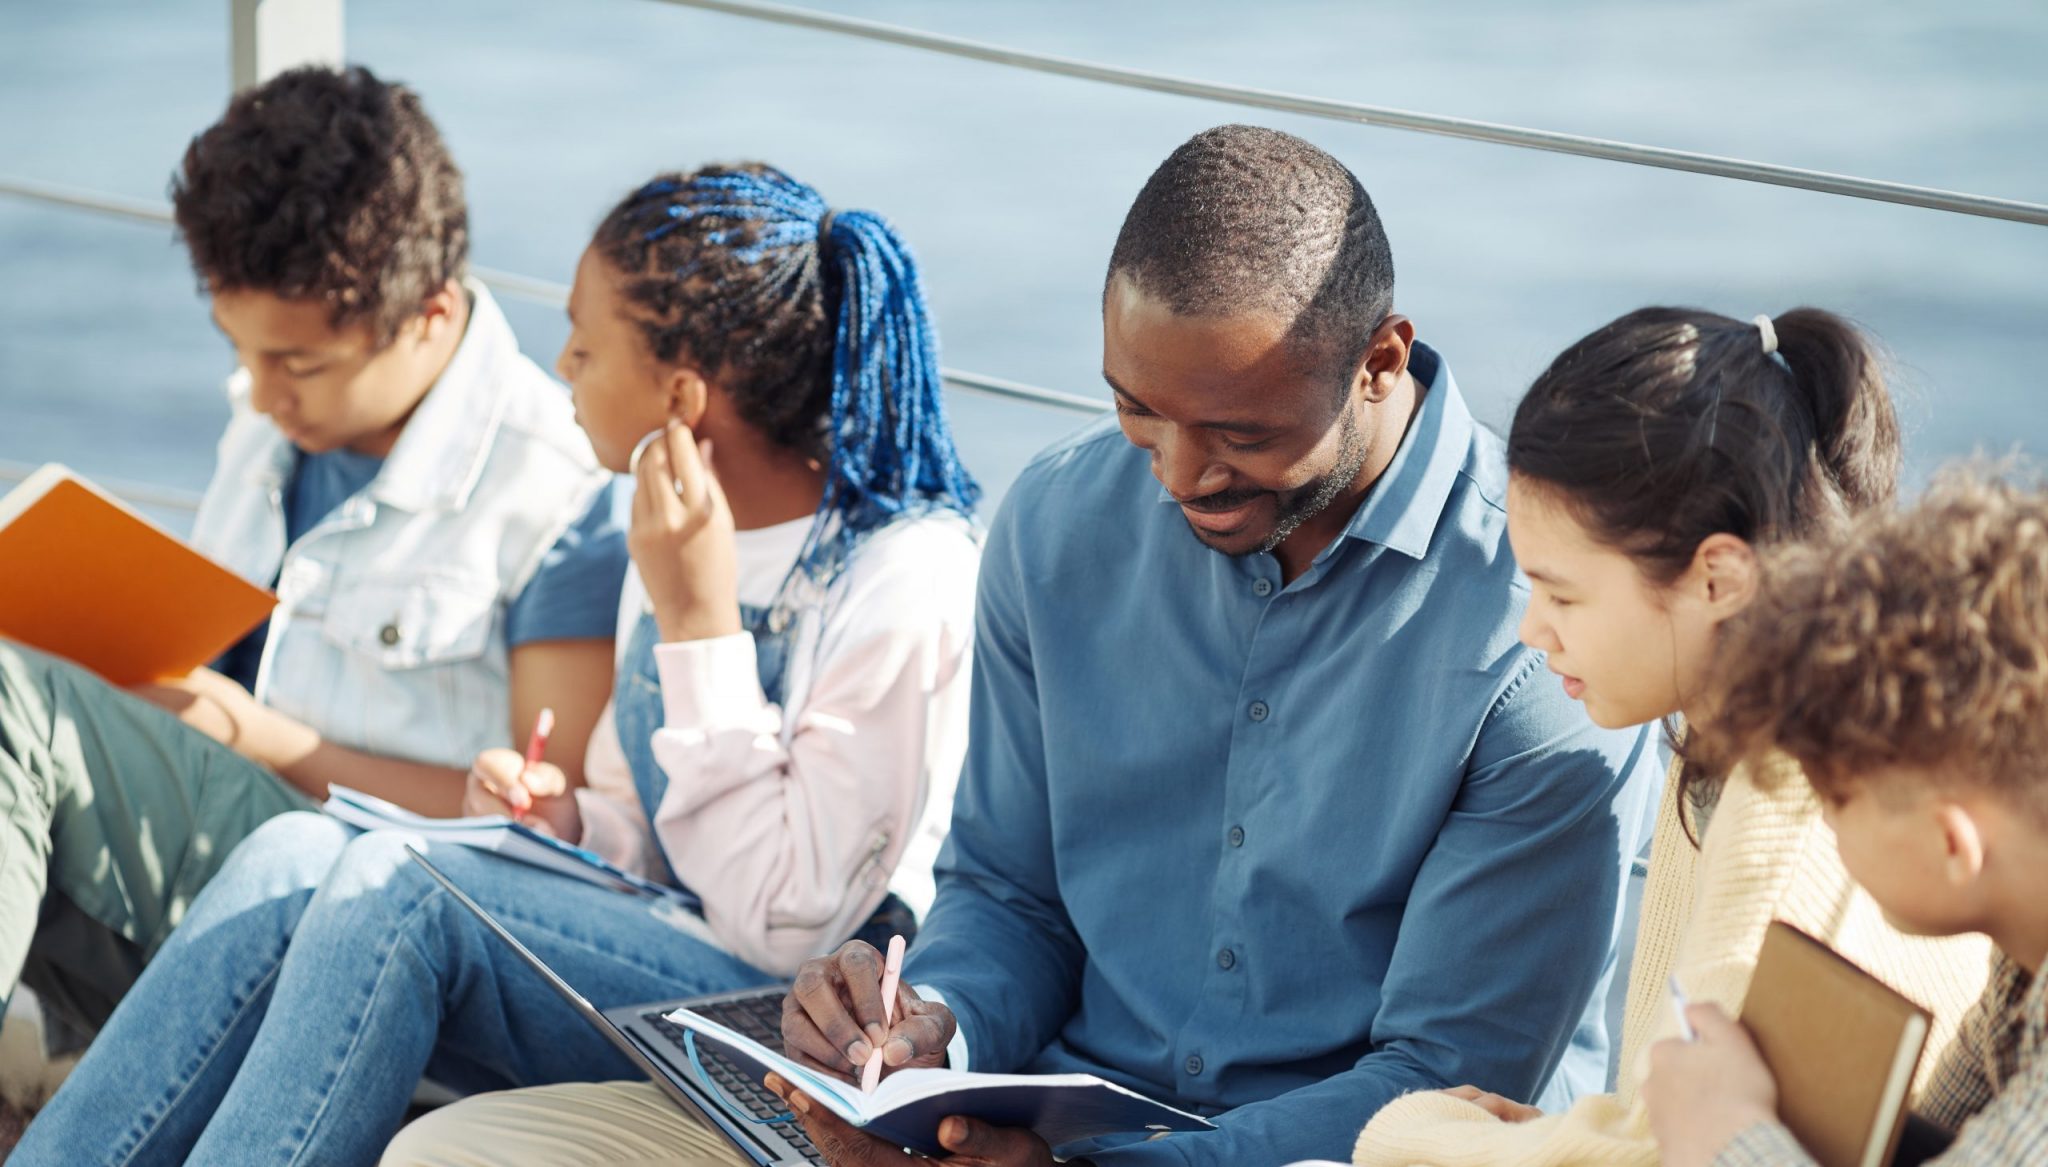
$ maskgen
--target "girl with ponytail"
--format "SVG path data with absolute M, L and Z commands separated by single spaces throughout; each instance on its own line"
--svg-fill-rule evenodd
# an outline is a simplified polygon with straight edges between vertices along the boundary
M 1745 321 L 1695 309 L 1645 308 L 1619 318 L 1568 347 L 1536 381 L 1518 407 L 1508 441 L 1510 542 L 1531 589 L 1521 640 L 1546 654 L 1551 672 L 1603 727 L 1665 721 L 1676 755 L 1651 842 L 1648 871 L 1628 986 L 1615 1094 L 1581 1098 L 1569 1112 L 1549 1115 L 1476 1086 L 1405 1096 L 1371 1118 L 1356 1147 L 1359 1164 L 1656 1164 L 1658 1151 L 1640 1098 L 1650 1044 L 1680 1033 L 1678 995 L 1734 1013 L 1744 997 L 1767 924 L 1786 918 L 1935 1011 L 1938 1046 L 1979 994 L 1988 962 L 1981 942 L 1913 939 L 1896 932 L 1844 871 L 1810 788 L 1784 765 L 1725 773 L 1685 758 L 1683 722 L 1710 710 L 1718 630 L 1741 616 L 1760 588 L 1759 549 L 1813 536 L 1854 513 L 1892 504 L 1900 463 L 1897 419 L 1870 341 L 1839 315 L 1809 307 Z
M 600 1008 L 763 985 L 858 933 L 878 943 L 916 928 L 965 746 L 977 537 L 970 517 L 979 489 L 961 464 L 944 414 L 934 332 L 910 251 L 880 215 L 830 208 L 817 192 L 769 166 L 750 164 L 656 177 L 612 208 L 581 258 L 569 306 L 572 331 L 557 364 L 599 462 L 634 479 L 617 677 L 578 787 L 508 748 L 485 752 L 468 776 L 467 812 L 509 814 L 702 900 L 698 913 L 615 892 L 467 848 L 436 846 L 433 861 Z M 406 834 L 353 831 L 317 814 L 277 818 L 239 848 L 40 1121 L 71 1161 L 369 1163 L 395 1132 L 422 1074 L 462 1092 L 632 1076 L 632 1067 L 408 858 Z

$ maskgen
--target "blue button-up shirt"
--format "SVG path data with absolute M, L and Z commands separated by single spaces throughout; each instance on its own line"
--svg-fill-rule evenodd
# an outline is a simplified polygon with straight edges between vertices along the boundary
M 1418 345 L 1411 365 L 1426 394 L 1395 459 L 1338 538 L 1288 585 L 1270 553 L 1234 559 L 1205 548 L 1149 473 L 1148 459 L 1109 424 L 1092 428 L 1038 456 L 1013 488 L 991 527 L 980 580 L 971 739 L 935 902 L 904 975 L 939 992 L 956 1013 L 975 1070 L 1093 1073 L 1216 1120 L 1219 1130 L 1083 1150 L 1098 1163 L 1276 1164 L 1310 1156 L 1347 1160 L 1358 1128 L 1396 1094 L 1465 1083 L 1553 1105 L 1604 1084 L 1608 1045 L 1597 992 L 1610 976 L 1628 848 L 1657 784 L 1648 732 L 1597 730 L 1515 633 L 1527 592 L 1505 538 L 1503 446 L 1474 423 L 1443 361 Z

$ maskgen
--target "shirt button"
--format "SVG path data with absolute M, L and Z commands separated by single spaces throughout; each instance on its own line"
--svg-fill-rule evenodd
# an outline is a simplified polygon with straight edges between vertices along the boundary
M 1248 716 L 1255 722 L 1262 722 L 1268 717 L 1270 710 L 1267 704 L 1262 701 L 1253 701 L 1248 708 Z
M 1233 826 L 1228 833 L 1229 845 L 1234 848 L 1243 846 L 1245 838 L 1245 833 L 1241 826 Z
M 1198 1076 L 1202 1073 L 1204 1066 L 1202 1058 L 1198 1055 L 1191 1055 L 1185 1060 L 1184 1069 L 1189 1076 Z
M 1227 971 L 1233 969 L 1236 962 L 1235 954 L 1229 947 L 1220 950 L 1217 956 L 1217 962 L 1220 968 Z
M 1260 578 L 1253 583 L 1253 590 L 1256 595 L 1262 597 L 1270 595 L 1273 590 L 1273 584 L 1269 579 Z
M 379 637 L 382 644 L 386 646 L 395 646 L 401 638 L 401 631 L 395 622 L 386 625 L 380 630 Z

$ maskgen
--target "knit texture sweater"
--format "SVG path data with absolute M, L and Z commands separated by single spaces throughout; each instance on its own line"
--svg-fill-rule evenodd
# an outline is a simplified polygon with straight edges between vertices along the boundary
M 1989 945 L 1983 937 L 1932 939 L 1905 936 L 1886 924 L 1877 905 L 1847 876 L 1809 786 L 1791 763 L 1777 763 L 1759 775 L 1740 770 L 1725 783 L 1698 850 L 1687 836 L 1679 814 L 1676 763 L 1669 774 L 1655 831 L 1629 983 L 1616 1094 L 1582 1097 L 1570 1110 L 1523 1123 L 1501 1123 L 1473 1104 L 1433 1091 L 1399 1097 L 1372 1117 L 1356 1144 L 1354 1161 L 1362 1167 L 1559 1167 L 1576 1164 L 1654 1167 L 1659 1157 L 1638 1092 L 1647 1070 L 1646 1048 L 1678 1032 L 1666 985 L 1673 973 L 1691 1000 L 1738 1013 L 1768 924 L 1782 918 L 1826 942 L 1861 967 L 1933 1012 L 1934 1023 L 1915 1084 L 1916 1092 L 1985 985 Z

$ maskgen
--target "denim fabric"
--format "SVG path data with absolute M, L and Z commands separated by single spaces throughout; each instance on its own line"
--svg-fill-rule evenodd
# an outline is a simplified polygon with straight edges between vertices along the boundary
M 666 720 L 654 649 L 661 641 L 654 614 L 643 611 L 627 643 L 614 687 L 613 712 L 619 742 L 633 778 L 643 812 L 652 821 L 667 791 L 668 777 L 654 758 L 652 737 Z M 764 694 L 771 703 L 783 702 L 788 659 L 797 621 L 772 619 L 771 608 L 740 604 L 741 625 L 754 636 L 757 676 Z M 664 853 L 660 858 L 669 883 L 678 882 Z
M 408 858 L 402 832 L 359 833 L 321 815 L 300 813 L 273 819 L 231 857 L 15 1152 L 14 1164 L 354 1164 L 372 1164 L 402 1122 L 409 1098 L 423 1072 L 462 1092 L 635 1076 L 635 1069 L 467 911 Z M 429 854 L 442 870 L 600 1008 L 766 984 L 774 979 L 667 923 L 644 902 L 471 849 L 436 846 Z
M 488 292 L 471 282 L 472 314 L 454 357 L 412 416 L 375 479 L 287 546 L 285 488 L 297 455 L 275 425 L 249 408 L 246 373 L 230 381 L 233 414 L 219 445 L 216 470 L 194 524 L 193 545 L 251 581 L 276 590 L 278 598 L 256 674 L 255 696 L 339 744 L 381 755 L 465 768 L 482 748 L 504 744 L 511 734 L 507 610 L 552 548 L 610 480 L 575 427 L 567 393 L 524 355 Z
M 611 639 L 615 634 L 618 614 L 615 598 L 621 590 L 629 559 L 625 541 L 629 501 L 628 480 L 620 478 L 595 496 L 585 513 L 563 532 L 522 587 L 508 599 L 504 620 L 507 647 L 548 640 Z M 340 449 L 314 454 L 300 454 L 284 490 L 287 544 L 295 543 L 350 498 L 371 487 L 385 460 Z M 268 623 L 257 626 L 212 666 L 254 693 L 269 634 Z
M 1611 976 L 1622 886 L 1660 773 L 1645 732 L 1597 730 L 1516 634 L 1528 593 L 1505 537 L 1503 445 L 1473 421 L 1443 359 L 1417 343 L 1410 368 L 1426 392 L 1393 460 L 1337 538 L 1291 581 L 1271 553 L 1226 557 L 1204 546 L 1150 471 L 1149 460 L 1107 421 L 1041 455 L 1017 480 L 991 527 L 980 575 L 971 735 L 933 905 L 903 975 L 940 992 L 957 1015 L 972 1070 L 1092 1073 L 1217 1119 L 1219 1130 L 1081 1152 L 1104 1166 L 1259 1164 L 1348 1157 L 1361 1123 L 1399 1093 L 1466 1083 L 1558 1107 L 1605 1084 L 1608 1045 L 1601 991 Z

